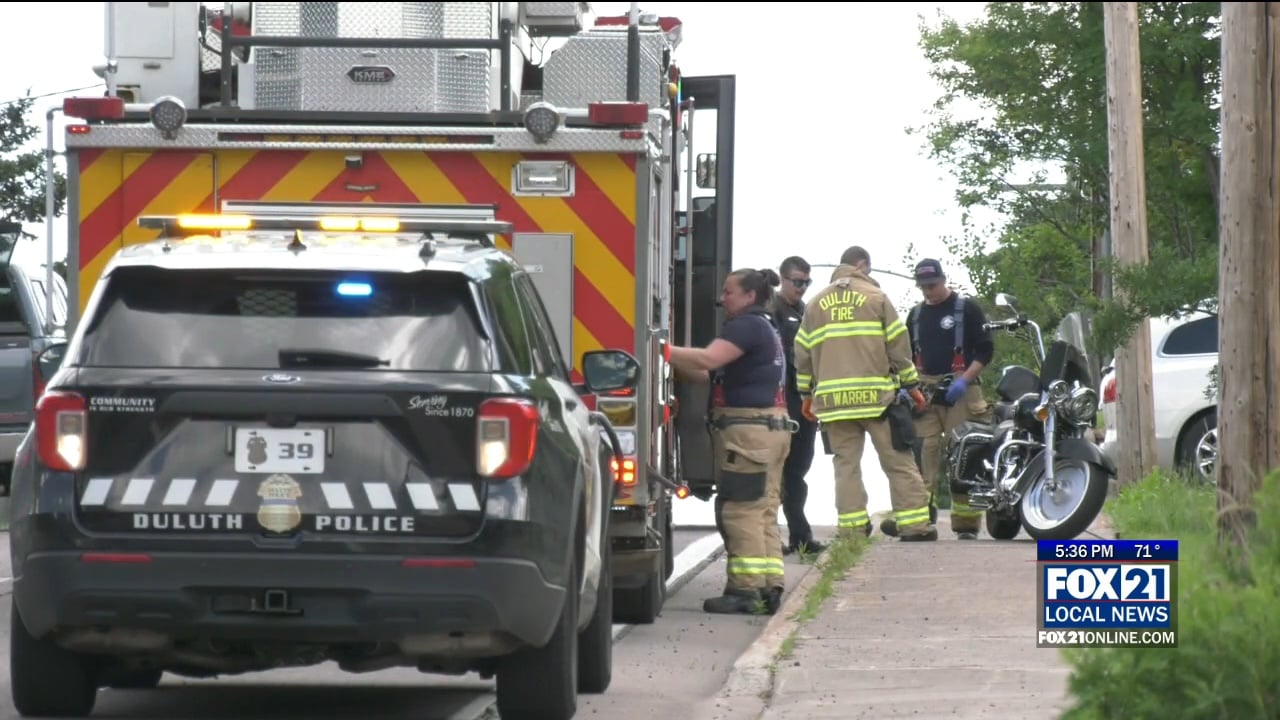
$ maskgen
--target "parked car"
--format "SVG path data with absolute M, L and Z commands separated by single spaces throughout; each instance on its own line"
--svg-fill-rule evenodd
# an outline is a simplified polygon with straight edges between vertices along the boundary
M 1213 482 L 1217 453 L 1217 396 L 1206 397 L 1205 391 L 1211 385 L 1211 373 L 1218 360 L 1218 317 L 1203 312 L 1180 318 L 1153 318 L 1148 320 L 1151 336 L 1155 447 L 1157 465 L 1164 468 L 1189 470 L 1208 482 Z M 1114 460 L 1121 450 L 1122 439 L 1118 436 L 1116 405 L 1118 381 L 1113 367 L 1103 377 L 1100 390 L 1105 429 L 1102 451 Z
M 544 306 L 527 272 L 492 240 L 510 224 L 404 220 L 395 232 L 332 236 L 307 220 L 284 219 L 292 228 L 224 233 L 211 253 L 207 236 L 127 246 L 107 265 L 20 446 L 13 475 L 12 599 L 9 658 L 13 702 L 21 715 L 84 716 L 92 711 L 99 687 L 151 689 L 165 673 L 197 677 L 333 662 L 350 673 L 407 665 L 428 673 L 494 675 L 501 717 L 566 720 L 576 713 L 579 693 L 604 693 L 611 682 L 612 614 L 609 526 L 617 436 L 576 390 Z M 639 364 L 625 351 L 595 350 L 582 356 L 588 393 L 634 388 Z
M 12 256 L 18 242 L 21 226 L 15 223 L 0 223 L 0 494 L 7 495 L 15 452 L 33 417 L 36 401 L 43 389 L 52 354 L 60 351 L 56 349 L 48 356 L 43 355 L 48 348 L 66 340 L 64 327 L 67 317 L 67 287 L 61 275 L 53 273 L 53 308 L 49 310 L 45 266 L 14 262 Z

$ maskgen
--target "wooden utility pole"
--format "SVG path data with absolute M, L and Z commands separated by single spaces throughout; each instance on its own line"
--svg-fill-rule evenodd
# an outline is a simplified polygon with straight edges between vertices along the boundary
M 1280 467 L 1280 286 L 1275 279 L 1280 271 L 1280 214 L 1277 209 L 1280 135 L 1276 105 L 1280 100 L 1280 6 L 1270 2 L 1231 2 L 1222 4 L 1222 171 L 1219 226 L 1220 238 L 1219 321 L 1220 325 L 1218 439 L 1219 537 L 1242 545 L 1255 520 L 1251 501 L 1267 471 Z
M 1144 138 L 1137 2 L 1103 2 L 1106 60 L 1110 187 L 1110 234 L 1118 267 L 1148 262 L 1148 242 L 1144 168 Z M 1122 448 L 1118 464 L 1118 484 L 1136 483 L 1155 468 L 1150 329 L 1146 322 L 1140 322 L 1130 339 L 1118 350 L 1116 360 L 1118 437 Z

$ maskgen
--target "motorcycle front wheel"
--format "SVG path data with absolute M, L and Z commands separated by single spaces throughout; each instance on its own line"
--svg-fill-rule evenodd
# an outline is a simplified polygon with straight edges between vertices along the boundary
M 1109 478 L 1104 470 L 1087 461 L 1063 458 L 1058 458 L 1054 464 L 1054 478 L 1057 486 L 1052 490 L 1046 487 L 1046 480 L 1043 469 L 1037 474 L 1020 502 L 1023 527 L 1032 538 L 1039 540 L 1070 540 L 1084 533 L 1101 511 L 1107 497 Z

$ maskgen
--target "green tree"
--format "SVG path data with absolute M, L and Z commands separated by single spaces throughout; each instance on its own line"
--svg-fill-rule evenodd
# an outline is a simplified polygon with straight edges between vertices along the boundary
M 934 28 L 921 22 L 921 46 L 944 93 L 935 103 L 932 121 L 922 128 L 931 157 L 950 167 L 958 181 L 957 203 L 967 210 L 988 207 L 1007 221 L 992 240 L 967 220 L 961 237 L 946 239 L 950 250 L 972 275 L 977 292 L 991 297 L 997 290 L 1018 295 L 1024 310 L 1051 329 L 1066 312 L 1083 308 L 1097 312 L 1097 349 L 1107 354 L 1124 341 L 1140 318 L 1174 313 L 1217 296 L 1217 163 L 1220 3 L 1140 3 L 1145 119 L 1144 138 L 1150 248 L 1148 265 L 1115 271 L 1113 285 L 1130 296 L 1126 303 L 1097 298 L 1093 285 L 1094 270 L 1114 270 L 1109 258 L 1096 256 L 1095 243 L 1109 225 L 1109 190 L 1105 45 L 1101 3 L 1074 3 L 988 3 L 983 19 L 965 26 L 943 16 Z M 957 105 L 975 103 L 984 117 L 964 117 Z M 1066 181 L 1044 186 L 1051 170 Z
M 0 105 L 0 221 L 27 223 L 43 222 L 46 214 L 46 187 L 45 154 L 42 148 L 32 148 L 31 144 L 41 136 L 40 128 L 29 117 L 34 101 L 29 91 L 25 97 Z M 66 194 L 65 177 L 55 169 L 55 216 L 61 215 L 64 207 Z M 28 232 L 25 236 L 32 237 Z

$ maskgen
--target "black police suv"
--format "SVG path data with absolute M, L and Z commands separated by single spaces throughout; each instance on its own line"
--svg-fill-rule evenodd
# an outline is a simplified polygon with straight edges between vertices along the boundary
M 199 234 L 197 220 L 142 219 L 167 228 L 166 239 L 122 249 L 102 275 L 18 450 L 13 478 L 11 684 L 14 703 L 23 716 L 91 714 L 99 687 L 153 688 L 164 673 L 209 676 L 334 661 L 351 673 L 405 665 L 435 673 L 495 675 L 501 717 L 570 718 L 580 693 L 603 693 L 611 682 L 612 614 L 608 532 L 616 438 L 603 415 L 589 411 L 572 383 L 543 304 L 523 268 L 491 240 L 509 224 L 460 220 L 387 221 L 394 232 L 324 231 L 369 222 L 277 217 L 244 218 L 237 233 Z M 636 381 L 635 359 L 623 351 L 597 351 L 582 358 L 588 393 L 618 389 Z

